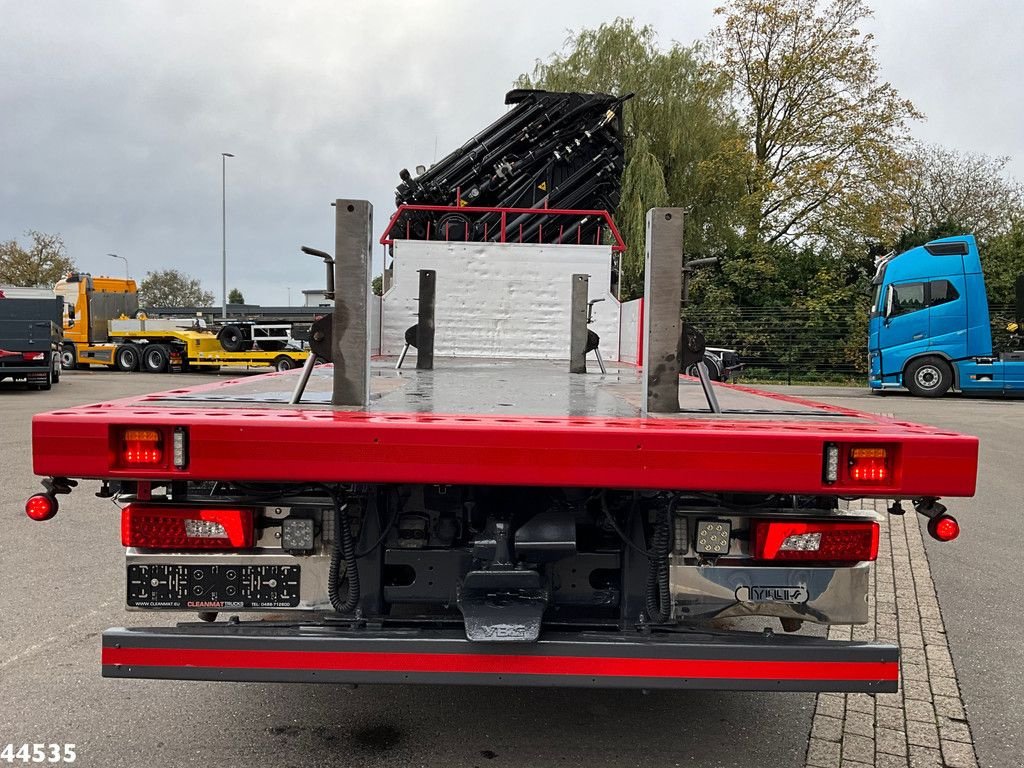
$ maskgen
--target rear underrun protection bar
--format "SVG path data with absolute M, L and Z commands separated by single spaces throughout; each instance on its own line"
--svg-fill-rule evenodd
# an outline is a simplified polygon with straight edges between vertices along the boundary
M 181 625 L 167 628 L 111 629 L 103 633 L 102 665 L 104 677 L 254 682 L 403 683 L 518 685 L 549 687 L 588 687 L 795 691 L 896 692 L 898 680 L 898 647 L 884 644 L 831 641 L 821 638 L 755 633 L 687 631 L 626 636 L 616 634 L 547 632 L 537 643 L 471 643 L 461 631 L 433 629 L 354 630 L 320 625 L 268 625 L 263 622 L 220 625 Z

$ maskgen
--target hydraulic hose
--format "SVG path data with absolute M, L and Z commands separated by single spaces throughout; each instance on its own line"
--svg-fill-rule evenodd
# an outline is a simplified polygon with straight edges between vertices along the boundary
M 334 543 L 330 563 L 330 576 L 328 582 L 328 594 L 332 606 L 337 613 L 344 614 L 352 613 L 358 605 L 360 597 L 360 587 L 354 540 L 346 511 L 347 507 L 336 493 L 331 492 L 334 509 Z M 342 602 L 339 594 L 340 566 L 344 561 L 347 586 L 347 598 Z

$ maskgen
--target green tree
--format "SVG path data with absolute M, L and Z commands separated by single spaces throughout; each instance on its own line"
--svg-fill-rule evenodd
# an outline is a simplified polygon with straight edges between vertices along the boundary
M 372 278 L 372 292 L 374 295 L 381 296 L 383 293 L 383 275 L 378 275 Z
M 731 0 L 715 11 L 724 19 L 710 37 L 718 60 L 731 81 L 754 159 L 747 180 L 747 234 L 754 243 L 792 242 L 808 237 L 838 246 L 882 235 L 885 218 L 892 209 L 891 189 L 907 164 L 899 151 L 908 139 L 908 121 L 922 117 L 910 101 L 903 99 L 892 85 L 881 80 L 871 35 L 862 33 L 857 25 L 872 15 L 864 0 Z
M 628 248 L 623 261 L 622 294 L 626 299 L 642 291 L 646 210 L 657 205 L 673 205 L 687 208 L 685 244 L 688 254 L 705 254 L 722 251 L 733 239 L 736 204 L 742 194 L 746 150 L 728 101 L 728 83 L 705 58 L 701 47 L 661 46 L 652 26 L 638 26 L 633 20 L 618 18 L 614 22 L 571 34 L 563 51 L 536 63 L 532 73 L 520 75 L 516 86 L 636 95 L 624 105 L 626 167 L 623 178 L 622 200 L 615 217 Z
M 234 288 L 228 293 L 228 304 L 233 304 L 240 305 L 245 304 L 245 300 L 241 290 Z
M 1024 217 L 1019 217 L 1012 221 L 1007 230 L 991 238 L 981 246 L 981 256 L 988 292 L 990 304 L 1004 306 L 1012 304 L 1015 299 L 1015 282 L 1018 276 L 1024 274 Z
M 211 305 L 214 299 L 213 293 L 203 290 L 199 280 L 178 270 L 169 269 L 148 272 L 139 287 L 139 304 L 144 307 L 203 307 Z
M 896 192 L 902 203 L 898 210 L 905 217 L 901 223 L 903 233 L 932 233 L 932 237 L 969 233 L 975 235 L 983 243 L 995 236 L 1009 232 L 1013 225 L 1024 213 L 1024 185 L 1005 174 L 1009 158 L 962 152 L 941 146 L 916 143 L 907 151 L 908 170 Z
M 51 287 L 68 273 L 76 270 L 74 260 L 67 255 L 62 237 L 58 234 L 48 234 L 29 229 L 25 234 L 30 243 L 23 247 L 14 239 L 0 243 L 0 283 L 23 287 Z

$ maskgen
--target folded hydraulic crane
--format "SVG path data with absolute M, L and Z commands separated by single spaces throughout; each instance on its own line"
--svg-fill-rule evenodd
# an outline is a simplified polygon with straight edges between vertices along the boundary
M 458 149 L 414 177 L 404 168 L 396 194 L 396 205 L 407 207 L 390 228 L 388 235 L 409 239 L 438 239 L 479 241 L 592 242 L 598 235 L 601 222 L 568 215 L 563 223 L 548 215 L 532 215 L 525 209 L 605 210 L 613 213 L 619 202 L 624 161 L 621 106 L 632 94 L 620 97 L 603 94 L 565 93 L 519 89 L 508 92 L 505 102 L 513 108 Z M 458 211 L 437 211 L 437 206 L 518 209 L 525 212 L 503 218 L 497 214 L 470 216 Z M 421 205 L 435 210 L 416 210 Z

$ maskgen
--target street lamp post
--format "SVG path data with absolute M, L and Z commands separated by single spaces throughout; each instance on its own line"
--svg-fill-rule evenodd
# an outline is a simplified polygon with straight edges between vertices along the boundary
M 235 156 L 230 153 L 221 153 L 222 159 L 222 318 L 227 318 L 227 293 L 226 270 L 226 158 Z
M 114 258 L 124 260 L 125 268 L 125 272 L 126 280 L 129 279 L 129 274 L 128 263 L 127 258 L 114 253 L 108 253 L 107 255 Z

